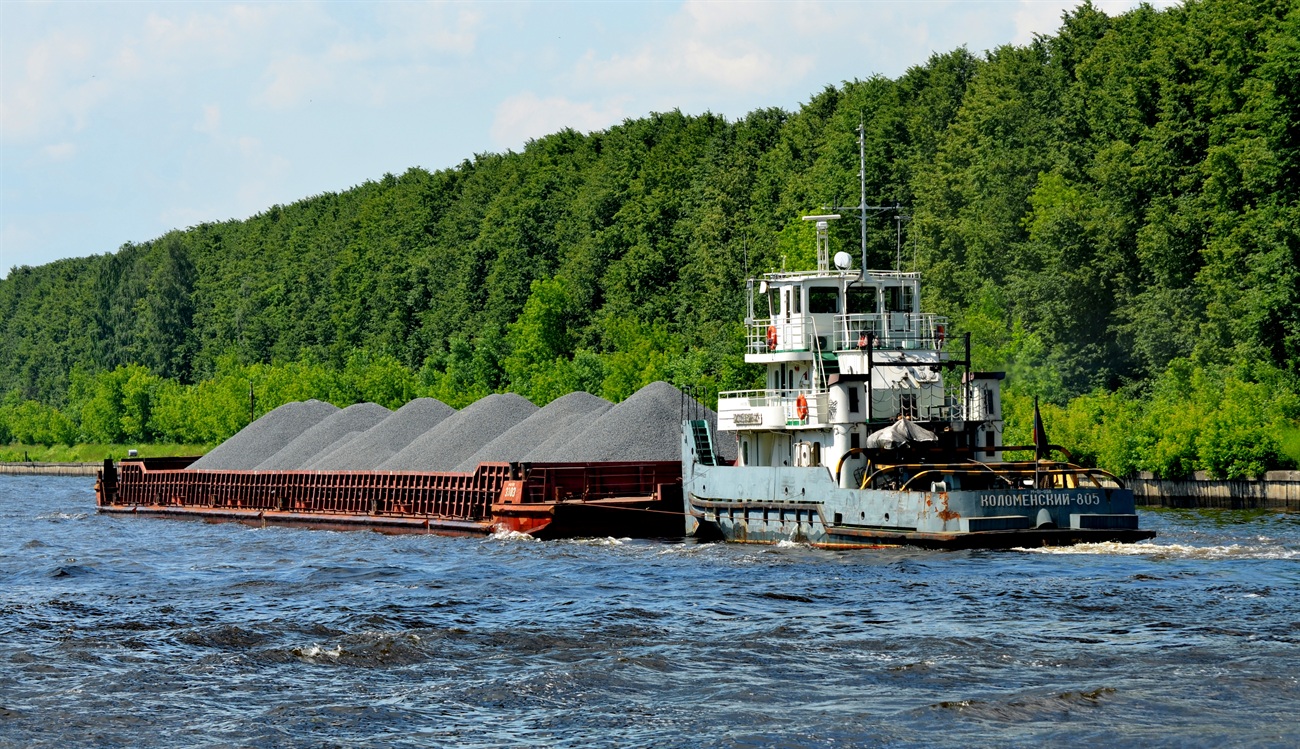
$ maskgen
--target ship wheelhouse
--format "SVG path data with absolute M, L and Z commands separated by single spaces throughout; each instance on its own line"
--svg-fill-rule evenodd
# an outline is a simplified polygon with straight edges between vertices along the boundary
M 819 225 L 819 270 L 771 273 L 748 282 L 745 362 L 766 365 L 764 388 L 719 393 L 718 431 L 735 433 L 740 466 L 827 466 L 844 487 L 856 487 L 868 462 L 867 437 L 901 420 L 908 420 L 940 436 L 936 448 L 967 453 L 974 459 L 990 463 L 1001 457 L 994 448 L 1001 445 L 1000 373 L 970 373 L 969 339 L 952 342 L 946 317 L 920 312 L 920 273 L 883 270 L 852 271 L 848 254 L 839 252 L 832 270 L 824 246 L 824 225 Z M 947 370 L 964 368 L 962 376 L 944 376 Z

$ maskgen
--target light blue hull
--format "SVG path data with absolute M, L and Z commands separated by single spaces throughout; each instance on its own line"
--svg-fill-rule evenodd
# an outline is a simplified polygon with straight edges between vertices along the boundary
M 693 441 L 683 430 L 683 490 L 687 536 L 740 542 L 771 543 L 790 541 L 828 547 L 856 547 L 903 544 L 945 548 L 1004 548 L 1106 541 L 1133 541 L 1154 537 L 1154 532 L 1139 530 L 1132 491 L 1103 485 L 1086 488 L 1044 489 L 1007 487 L 987 490 L 911 491 L 841 488 L 825 466 L 787 467 L 708 465 L 699 461 Z

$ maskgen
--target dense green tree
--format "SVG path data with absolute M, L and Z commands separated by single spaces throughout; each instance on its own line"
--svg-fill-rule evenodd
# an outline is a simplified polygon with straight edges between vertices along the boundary
M 1136 447 L 1103 429 L 1139 403 L 1221 389 L 1240 408 L 1281 430 L 1287 409 L 1259 406 L 1272 395 L 1300 390 L 1300 5 L 1294 0 L 1193 0 L 1161 11 L 1144 5 L 1112 18 L 1088 2 L 1065 14 L 1059 33 L 976 56 L 964 48 L 933 56 L 895 80 L 879 76 L 823 87 L 794 112 L 763 108 L 733 122 L 711 114 L 655 113 L 586 135 L 567 130 L 531 141 L 518 153 L 480 154 L 446 170 L 418 169 L 269 209 L 247 220 L 205 224 L 101 255 L 12 270 L 0 284 L 0 392 L 10 393 L 3 429 L 49 440 L 71 423 L 82 437 L 216 441 L 247 422 L 250 385 L 260 411 L 291 398 L 369 399 L 392 406 L 419 393 L 459 406 L 508 388 L 543 403 L 576 387 L 619 399 L 654 378 L 718 389 L 753 385 L 760 373 L 742 363 L 745 278 L 758 272 L 812 263 L 811 230 L 800 215 L 858 203 L 858 126 L 864 131 L 868 203 L 901 207 L 871 214 L 866 251 L 872 266 L 923 270 L 927 306 L 975 334 L 979 366 L 1007 368 L 1012 405 L 1038 395 L 1080 425 L 1095 416 L 1088 454 L 1132 469 L 1237 471 L 1217 456 L 1246 439 L 1209 405 L 1167 425 L 1168 436 Z M 831 226 L 833 243 L 858 255 L 856 213 Z M 1280 464 L 1279 452 L 1263 449 L 1249 466 Z

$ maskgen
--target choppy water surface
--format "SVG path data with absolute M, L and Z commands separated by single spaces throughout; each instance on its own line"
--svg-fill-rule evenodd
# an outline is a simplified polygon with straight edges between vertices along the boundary
M 1021 552 L 821 551 L 814 549 L 609 540 L 559 543 L 344 533 L 96 515 L 89 479 L 0 477 L 0 746 L 46 747 L 343 746 L 969 746 L 974 745 L 1295 746 L 1300 735 L 1300 518 L 1280 514 L 1144 512 L 1141 522 L 1161 533 L 1154 543 Z

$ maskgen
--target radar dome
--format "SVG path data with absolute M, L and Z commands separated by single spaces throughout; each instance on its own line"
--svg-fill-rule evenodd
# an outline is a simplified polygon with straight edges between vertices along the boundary
M 852 260 L 851 255 L 843 250 L 835 254 L 834 259 L 834 263 L 837 268 L 841 270 L 846 270 L 850 268 Z

